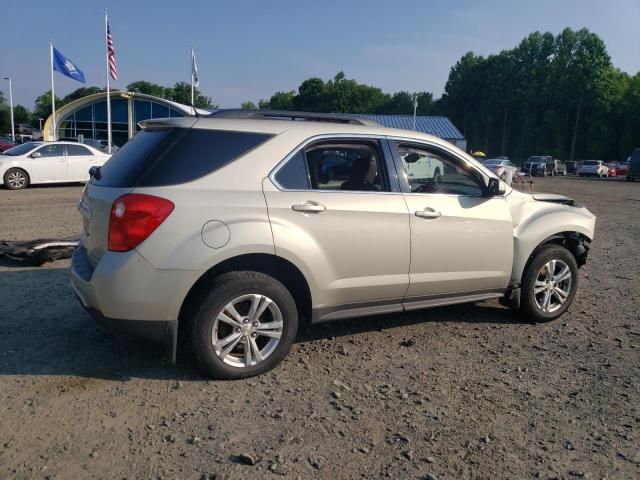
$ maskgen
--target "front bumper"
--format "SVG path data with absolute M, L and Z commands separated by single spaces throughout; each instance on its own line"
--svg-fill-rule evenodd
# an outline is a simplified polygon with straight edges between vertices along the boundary
M 107 252 L 94 270 L 89 263 L 85 248 L 81 244 L 73 254 L 70 275 L 71 285 L 82 306 L 89 312 L 92 318 L 109 330 L 119 332 L 162 343 L 172 362 L 176 361 L 178 316 L 182 298 L 178 298 L 182 290 L 181 285 L 185 283 L 184 272 L 175 270 L 164 271 L 156 269 L 135 251 L 120 253 Z

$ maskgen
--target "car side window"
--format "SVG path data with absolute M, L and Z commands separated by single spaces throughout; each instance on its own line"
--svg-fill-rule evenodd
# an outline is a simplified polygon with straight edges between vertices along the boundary
M 336 140 L 330 141 L 315 142 L 295 154 L 275 175 L 275 179 L 280 186 L 287 189 L 309 189 L 327 191 L 389 191 L 381 150 L 377 141 Z
M 85 147 L 81 145 L 67 145 L 67 154 L 70 156 L 89 156 L 93 155 L 91 151 Z
M 50 157 L 58 157 L 64 155 L 63 146 L 64 145 L 56 144 L 54 145 L 46 145 L 37 150 L 43 158 Z
M 438 150 L 411 144 L 396 143 L 398 153 L 402 162 L 411 193 L 448 194 L 474 196 L 483 196 L 483 190 L 476 172 L 461 161 Z
M 309 176 L 307 170 L 304 153 L 303 150 L 299 151 L 282 166 L 277 172 L 275 176 L 275 179 L 278 184 L 284 188 L 294 190 L 309 189 L 310 187 Z

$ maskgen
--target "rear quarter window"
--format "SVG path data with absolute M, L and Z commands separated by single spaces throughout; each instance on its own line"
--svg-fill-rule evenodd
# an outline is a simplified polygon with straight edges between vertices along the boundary
M 271 135 L 259 133 L 215 130 L 189 129 L 179 129 L 151 129 L 140 132 L 109 159 L 101 169 L 99 179 L 93 178 L 91 182 L 99 186 L 120 187 L 140 187 L 163 186 L 188 182 L 209 174 L 240 157 L 270 138 Z

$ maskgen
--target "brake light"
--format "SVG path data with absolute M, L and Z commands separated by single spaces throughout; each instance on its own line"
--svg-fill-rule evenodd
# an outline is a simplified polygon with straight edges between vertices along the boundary
M 136 247 L 146 239 L 170 214 L 174 208 L 174 204 L 169 200 L 150 195 L 140 194 L 126 194 L 115 200 L 112 206 L 110 217 L 108 235 L 108 247 L 109 251 L 122 252 L 128 251 Z

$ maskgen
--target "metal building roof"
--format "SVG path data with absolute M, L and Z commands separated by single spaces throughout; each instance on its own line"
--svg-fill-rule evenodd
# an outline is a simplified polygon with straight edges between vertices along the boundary
M 464 136 L 462 134 L 447 117 L 441 116 L 416 116 L 416 123 L 415 130 L 424 133 L 434 135 L 447 140 L 463 140 Z M 358 114 L 353 116 L 363 117 L 374 121 L 386 127 L 403 129 L 408 130 L 413 130 L 413 115 L 392 115 L 370 114 Z

